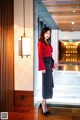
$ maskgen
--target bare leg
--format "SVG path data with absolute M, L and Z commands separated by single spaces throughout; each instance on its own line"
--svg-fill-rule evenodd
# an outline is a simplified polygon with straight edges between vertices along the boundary
M 47 112 L 48 110 L 47 111 L 46 99 L 43 99 L 42 102 L 42 106 L 43 112 Z

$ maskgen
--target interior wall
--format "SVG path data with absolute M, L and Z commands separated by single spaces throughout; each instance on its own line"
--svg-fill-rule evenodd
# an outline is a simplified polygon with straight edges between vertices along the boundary
M 20 55 L 19 57 L 18 42 L 19 38 L 20 40 L 20 36 L 22 36 L 24 31 L 23 26 L 23 0 L 14 0 L 14 73 L 15 77 L 14 75 L 15 83 L 15 90 L 22 90 L 33 91 L 33 0 L 25 0 L 25 23 L 26 29 L 25 27 L 26 35 L 29 36 L 31 39 L 31 56 L 27 57 L 25 55 L 22 59 Z
M 80 41 L 80 31 L 67 32 L 64 32 L 59 30 L 59 40 L 64 40 L 75 39 L 79 39 Z

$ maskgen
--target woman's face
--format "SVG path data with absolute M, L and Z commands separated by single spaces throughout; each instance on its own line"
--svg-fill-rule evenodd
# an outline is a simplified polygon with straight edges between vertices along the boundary
M 44 35 L 44 37 L 46 40 L 50 38 L 50 30 L 48 30 Z

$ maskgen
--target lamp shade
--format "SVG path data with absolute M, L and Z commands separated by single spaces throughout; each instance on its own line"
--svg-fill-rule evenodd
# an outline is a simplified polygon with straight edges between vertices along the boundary
M 22 56 L 29 56 L 31 54 L 30 47 L 30 38 L 29 38 L 25 36 L 21 36 L 21 40 L 22 52 Z

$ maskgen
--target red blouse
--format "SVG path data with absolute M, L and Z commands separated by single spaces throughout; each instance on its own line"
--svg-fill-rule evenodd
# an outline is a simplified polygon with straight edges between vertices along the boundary
M 52 57 L 52 55 L 53 49 L 51 45 L 46 43 L 42 41 L 39 41 L 38 44 L 38 61 L 39 65 L 38 66 L 38 70 L 45 70 L 45 65 L 44 64 L 43 57 Z

